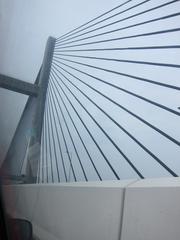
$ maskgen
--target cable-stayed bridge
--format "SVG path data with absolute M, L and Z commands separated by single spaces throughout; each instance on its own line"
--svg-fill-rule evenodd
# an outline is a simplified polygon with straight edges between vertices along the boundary
M 1 86 L 30 96 L 13 139 L 2 168 L 2 173 L 14 182 L 43 184 L 54 183 L 79 182 L 167 177 L 178 177 L 180 173 L 179 157 L 180 153 L 179 109 L 180 91 L 179 75 L 180 69 L 179 59 L 180 51 L 179 39 L 180 35 L 179 20 L 180 20 L 179 1 L 133 1 L 129 0 L 74 29 L 58 38 L 50 37 L 47 44 L 43 62 L 36 80 L 35 84 L 29 84 L 2 75 L 0 82 Z M 130 180 L 129 184 L 135 182 Z

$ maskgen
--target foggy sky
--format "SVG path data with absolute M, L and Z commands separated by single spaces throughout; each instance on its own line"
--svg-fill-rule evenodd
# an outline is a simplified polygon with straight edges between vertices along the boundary
M 0 71 L 4 73 L 33 83 L 41 63 L 46 40 L 49 35 L 57 37 L 120 3 L 120 1 L 75 1 L 53 1 L 30 1 L 19 1 L 14 4 L 10 5 L 11 1 L 1 2 L 6 11 L 12 12 L 12 21 L 8 22 L 4 13 L 1 14 L 3 20 L 1 25 L 2 39 L 1 46 L 3 59 L 0 64 Z M 175 171 L 180 174 L 180 167 L 179 160 L 180 148 L 134 118 L 95 93 L 73 78 L 66 75 L 79 87 L 118 122 L 161 159 Z M 72 70 L 71 72 L 116 101 L 137 114 L 176 139 L 180 141 L 179 117 L 165 111 L 124 93 L 109 87 Z M 73 87 L 67 83 L 74 93 L 103 127 L 113 139 L 143 173 L 147 177 L 170 176 L 167 172 L 111 122 Z M 177 110 L 180 98 L 178 91 L 168 89 L 108 73 L 71 63 L 70 65 L 104 80 L 131 91 L 171 108 Z M 160 82 L 179 86 L 179 69 L 124 63 L 110 62 L 88 59 L 65 57 L 73 60 L 134 75 Z M 1 90 L 0 103 L 4 102 L 8 104 L 0 106 L 1 112 L 1 141 L 5 146 L 5 152 L 13 133 L 26 99 L 24 96 Z M 76 55 L 115 58 L 122 59 L 179 64 L 180 50 L 157 50 L 113 52 L 79 53 Z M 96 139 L 101 145 L 111 162 L 122 178 L 137 178 L 137 176 L 95 125 L 70 94 L 69 96 Z M 167 45 L 179 44 L 180 34 L 176 32 L 171 34 L 130 39 L 91 46 L 102 48 L 136 46 Z M 163 29 L 178 28 L 180 17 L 176 17 L 170 20 L 165 20 L 130 29 L 95 38 L 95 41 L 146 32 L 158 31 Z M 85 131 L 67 101 L 65 100 L 82 135 L 96 163 L 99 167 L 104 179 L 115 179 Z M 177 12 L 180 5 L 177 3 L 162 9 L 135 18 L 100 31 L 98 33 L 144 21 Z M 114 18 L 116 20 L 169 1 L 153 1 Z M 88 173 L 91 180 L 96 179 L 78 140 L 72 126 L 72 134 L 83 158 L 83 163 L 89 171 Z M 61 116 L 61 120 L 70 147 L 72 156 L 77 172 L 81 175 L 76 156 Z M 67 153 L 63 145 L 63 155 L 67 160 Z M 129 6 L 142 2 L 134 0 Z M 71 124 L 63 107 L 69 125 Z M 88 46 L 77 48 L 82 50 Z M 83 176 L 79 176 L 79 180 L 83 180 Z M 68 67 L 62 66 L 68 71 Z
M 97 1 L 95 0 L 89 1 L 79 0 L 75 1 L 69 0 L 53 0 L 53 2 L 49 0 L 34 0 L 30 1 L 26 0 L 0 0 L 0 31 L 1 35 L 0 46 L 0 73 L 8 75 L 29 82 L 34 82 L 42 62 L 44 50 L 47 39 L 50 35 L 56 37 L 60 36 L 73 28 L 98 15 L 103 11 L 109 10 L 112 6 L 116 6 L 119 1 L 115 0 L 110 1 L 106 0 Z M 26 101 L 27 97 L 21 94 L 15 93 L 2 89 L 0 89 L 0 146 L 1 162 L 4 157 L 15 130 Z

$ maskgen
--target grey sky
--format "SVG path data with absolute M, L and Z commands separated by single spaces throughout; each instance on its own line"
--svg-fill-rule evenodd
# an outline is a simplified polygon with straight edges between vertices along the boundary
M 16 4 L 12 1 L 1 1 L 2 9 L 6 9 L 1 14 L 2 21 L 1 30 L 3 38 L 0 47 L 3 59 L 0 64 L 0 72 L 28 81 L 33 82 L 37 74 L 42 58 L 46 40 L 49 35 L 57 37 L 66 32 L 124 1 L 79 1 L 46 1 L 23 1 L 17 0 Z M 177 146 L 134 118 L 95 93 L 73 78 L 66 74 L 69 78 L 118 122 L 155 154 L 179 174 L 180 168 L 179 160 L 180 150 Z M 81 74 L 71 70 L 71 72 L 119 103 L 176 139 L 180 141 L 179 117 L 160 109 L 132 96 L 109 87 Z M 146 177 L 169 176 L 169 174 L 164 170 L 146 153 L 102 114 L 67 82 L 67 84 L 73 91 L 108 133 Z M 116 85 L 176 110 L 179 105 L 180 99 L 179 92 L 161 87 L 108 73 L 71 63 L 70 65 L 110 82 Z M 179 86 L 179 69 L 133 64 L 126 63 L 108 62 L 97 60 L 65 57 L 69 59 L 85 63 L 150 79 L 161 82 Z M 179 64 L 180 49 L 173 50 L 157 50 L 106 52 L 74 53 L 69 54 L 123 59 L 156 62 Z M 1 142 L 8 144 L 12 135 L 25 102 L 25 97 L 1 90 L 0 103 L 7 101 L 8 105 L 1 105 Z M 95 125 L 77 103 L 70 97 L 79 111 L 98 142 L 101 143 L 103 149 L 122 178 L 133 178 L 137 176 Z M 176 32 L 165 35 L 160 35 L 130 39 L 96 45 L 75 47 L 79 49 L 105 47 L 151 46 L 156 45 L 174 45 L 179 43 L 180 33 Z M 80 43 L 132 35 L 140 33 L 158 31 L 164 29 L 179 28 L 180 17 L 174 18 L 136 27 L 89 40 L 85 40 Z M 179 2 L 144 15 L 95 32 L 99 33 L 144 21 L 175 13 L 180 6 Z M 113 177 L 99 153 L 90 140 L 65 98 L 66 103 L 72 114 L 74 119 L 96 162 L 100 169 L 104 179 L 112 179 Z M 159 1 L 151 1 L 137 8 L 113 18 L 114 21 L 170 1 Z M 89 171 L 90 180 L 96 179 L 93 171 L 83 152 L 76 133 L 72 131 L 75 141 L 81 150 L 81 156 Z M 76 157 L 71 142 L 66 132 L 67 139 L 76 168 L 80 175 Z M 120 9 L 123 10 L 142 1 L 135 0 Z M 12 21 L 7 20 L 6 10 L 11 16 Z M 68 158 L 64 146 L 63 146 L 64 158 Z M 92 32 L 85 36 L 92 36 Z M 67 66 L 63 68 L 70 70 Z M 80 181 L 84 178 L 80 176 Z
M 118 4 L 117 0 L 108 1 L 103 0 L 99 1 L 94 0 L 90 1 L 78 0 L 74 1 L 70 0 L 51 0 L 34 0 L 30 1 L 26 0 L 0 0 L 0 31 L 1 35 L 0 48 L 0 72 L 29 82 L 34 82 L 40 67 L 42 60 L 45 46 L 48 36 L 52 36 L 57 37 L 65 33 L 75 27 L 97 15 L 101 14 L 102 11 L 105 11 Z M 3 158 L 10 142 L 16 127 L 27 97 L 6 90 L 0 89 L 0 139 L 1 159 Z

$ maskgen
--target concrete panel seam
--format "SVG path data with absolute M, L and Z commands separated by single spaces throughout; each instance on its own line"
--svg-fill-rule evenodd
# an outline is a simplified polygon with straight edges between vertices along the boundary
M 119 240 L 123 239 L 122 238 L 122 234 L 123 222 L 124 216 L 125 212 L 124 214 L 124 209 L 126 198 L 126 192 L 128 187 L 133 185 L 135 183 L 139 181 L 139 179 L 136 180 L 128 184 L 123 189 L 123 194 L 122 207 L 121 216 L 120 225 Z

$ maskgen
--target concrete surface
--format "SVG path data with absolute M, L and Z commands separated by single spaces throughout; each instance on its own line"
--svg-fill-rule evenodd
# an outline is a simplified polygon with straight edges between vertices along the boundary
M 171 240 L 176 240 L 180 239 L 180 178 L 169 178 L 165 179 L 149 179 L 137 182 L 132 185 L 126 189 L 122 231 L 122 236 L 121 240 Z
M 163 178 L 159 179 L 136 180 L 124 181 L 109 181 L 81 183 L 22 185 L 3 187 L 7 201 L 10 195 L 16 197 L 16 200 L 12 207 L 12 202 L 6 201 L 10 213 L 15 212 L 16 216 L 30 220 L 32 222 L 35 235 L 38 239 L 49 240 L 109 240 L 176 240 L 180 239 L 180 230 L 179 226 L 180 220 L 180 178 Z

